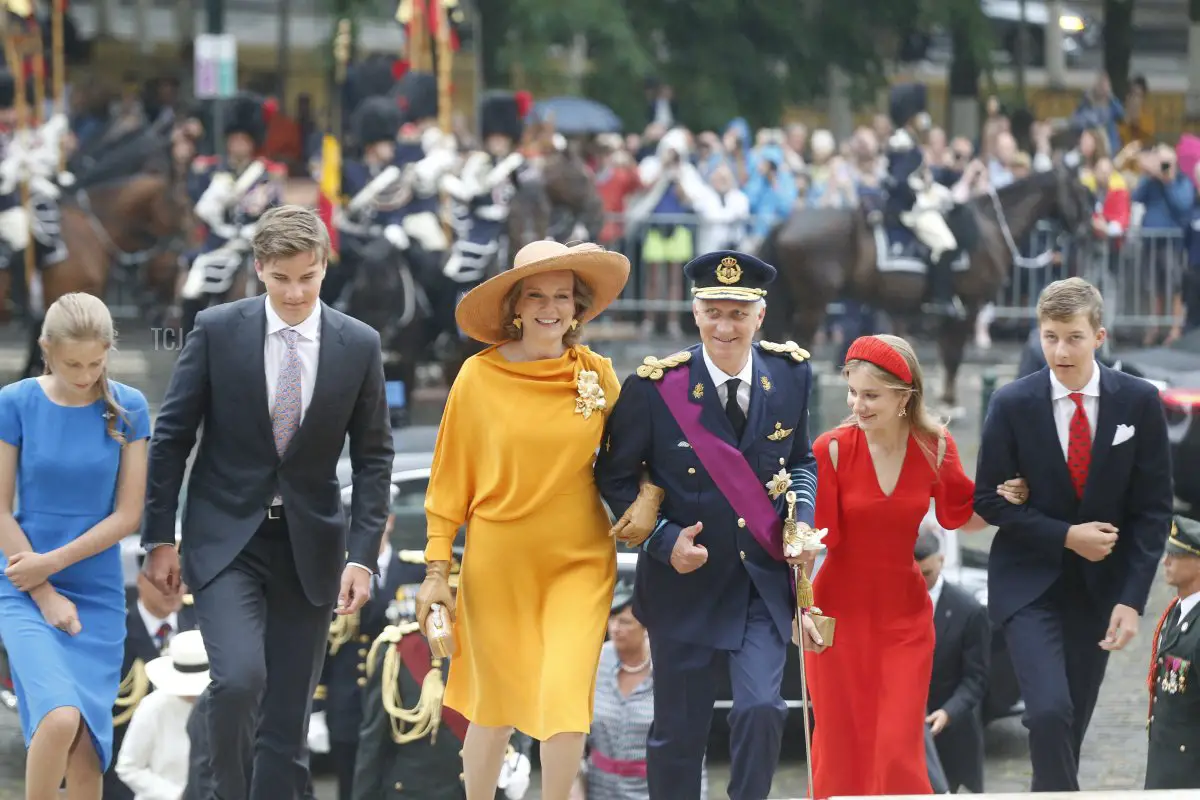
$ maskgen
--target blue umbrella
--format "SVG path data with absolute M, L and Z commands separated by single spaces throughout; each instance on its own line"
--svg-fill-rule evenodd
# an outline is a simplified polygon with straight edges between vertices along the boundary
M 563 96 L 551 98 L 536 103 L 531 110 L 529 118 L 534 121 L 544 121 L 548 116 L 553 115 L 556 130 L 565 136 L 623 132 L 623 125 L 619 117 L 608 107 L 598 102 L 583 98 Z

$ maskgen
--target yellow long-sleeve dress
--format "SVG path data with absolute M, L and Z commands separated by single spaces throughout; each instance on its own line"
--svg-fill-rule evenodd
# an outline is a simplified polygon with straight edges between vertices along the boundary
M 486 726 L 512 726 L 542 741 L 559 732 L 589 732 L 597 668 L 616 577 L 615 543 L 608 535 L 610 522 L 594 482 L 592 469 L 607 414 L 616 402 L 620 386 L 610 361 L 579 344 L 555 359 L 511 363 L 493 346 L 466 361 L 452 387 L 439 431 L 425 507 L 428 521 L 427 561 L 449 561 L 456 532 L 465 521 L 467 528 L 456 606 L 455 641 L 444 702 L 474 723 Z

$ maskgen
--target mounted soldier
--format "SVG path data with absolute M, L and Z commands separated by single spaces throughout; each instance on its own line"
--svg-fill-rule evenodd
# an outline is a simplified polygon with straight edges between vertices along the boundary
M 382 237 L 397 251 L 404 252 L 409 248 L 409 239 L 400 225 L 400 210 L 406 196 L 400 170 L 393 165 L 396 135 L 400 125 L 401 115 L 395 101 L 383 96 L 374 96 L 363 101 L 353 114 L 353 134 L 361 150 L 361 159 L 347 159 L 343 164 L 342 189 L 347 201 L 334 217 L 343 251 L 337 267 L 328 274 L 322 288 L 323 300 L 335 304 L 345 293 L 362 261 L 368 257 L 368 246 Z
M 908 231 L 929 250 L 928 265 L 931 302 L 927 304 L 928 312 L 955 318 L 963 316 L 962 302 L 955 295 L 953 280 L 953 262 L 959 251 L 959 245 L 944 216 L 954 205 L 949 189 L 935 181 L 924 157 L 923 145 L 932 121 L 927 110 L 927 92 L 924 84 L 903 84 L 892 88 L 889 103 L 890 116 L 896 129 L 887 142 L 888 175 L 887 180 L 888 197 L 885 207 L 885 222 L 894 237 L 898 231 Z
M 424 278 L 441 269 L 450 245 L 439 214 L 441 179 L 455 167 L 457 159 L 457 147 L 453 136 L 438 127 L 439 107 L 437 77 L 430 73 L 409 72 L 397 86 L 398 98 L 402 111 L 402 122 L 396 147 L 395 164 L 405 172 L 410 197 L 401 212 L 403 226 L 413 245 L 409 253 L 410 260 Z
M 197 313 L 217 298 L 221 298 L 229 292 L 239 271 L 250 266 L 252 240 L 258 219 L 269 209 L 281 204 L 286 168 L 256 155 L 265 136 L 265 123 L 261 97 L 242 94 L 226 105 L 225 156 L 204 172 L 208 177 L 193 213 L 208 228 L 199 254 L 193 260 L 180 294 L 182 301 L 181 327 L 184 337 L 190 331 Z
M 30 240 L 29 216 L 21 201 L 20 182 L 24 168 L 20 154 L 14 145 L 16 122 L 14 106 L 16 89 L 14 77 L 9 72 L 0 72 L 0 145 L 3 149 L 3 154 L 0 158 L 0 270 L 23 270 L 21 256 Z
M 483 150 L 471 152 L 466 158 L 459 175 L 447 174 L 442 181 L 442 186 L 452 198 L 454 220 L 457 236 L 443 273 L 458 285 L 454 304 L 442 304 L 434 313 L 450 315 L 445 330 L 454 331 L 458 329 L 453 320 L 454 306 L 465 293 L 480 283 L 498 263 L 502 271 L 508 256 L 507 225 L 511 202 L 517 190 L 519 173 L 526 159 L 515 149 L 523 134 L 523 115 L 515 95 L 501 92 L 487 94 L 480 109 Z

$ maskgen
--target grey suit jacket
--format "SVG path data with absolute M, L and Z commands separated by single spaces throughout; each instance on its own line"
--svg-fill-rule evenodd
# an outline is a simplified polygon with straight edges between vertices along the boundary
M 187 460 L 202 422 L 204 430 L 192 468 L 182 526 L 183 577 L 193 591 L 200 590 L 235 559 L 261 524 L 274 495 L 282 497 L 298 574 L 308 599 L 317 606 L 332 603 L 338 594 L 341 572 L 348 559 L 374 570 L 387 514 L 393 451 L 378 333 L 366 325 L 321 303 L 321 337 L 314 393 L 301 424 L 282 457 L 276 454 L 270 418 L 265 372 L 266 298 L 261 296 L 220 305 L 200 312 L 175 367 L 151 440 L 143 545 L 174 543 L 176 514 Z M 335 469 L 348 433 L 353 473 L 351 528 L 348 534 Z

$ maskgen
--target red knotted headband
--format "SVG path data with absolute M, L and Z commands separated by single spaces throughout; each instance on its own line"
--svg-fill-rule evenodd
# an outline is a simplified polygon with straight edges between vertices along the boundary
M 882 340 L 875 336 L 863 336 L 854 341 L 847 352 L 846 361 L 859 360 L 871 363 L 909 384 L 912 384 L 912 373 L 906 360 L 899 352 Z

